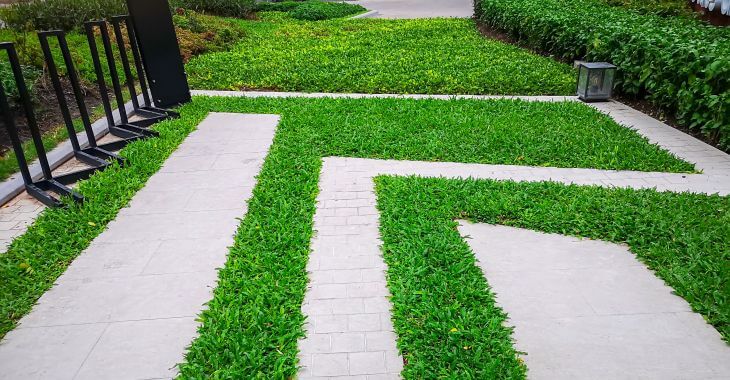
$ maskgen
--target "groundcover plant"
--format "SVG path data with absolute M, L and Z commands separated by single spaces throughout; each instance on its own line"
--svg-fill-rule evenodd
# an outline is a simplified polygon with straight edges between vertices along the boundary
M 301 305 L 306 285 L 305 266 L 309 250 L 321 157 L 335 156 L 568 167 L 680 172 L 693 172 L 693 166 L 678 159 L 587 106 L 576 102 L 537 103 L 513 100 L 310 99 L 239 98 L 198 98 L 180 109 L 182 117 L 158 125 L 162 137 L 133 143 L 122 152 L 130 161 L 130 167 L 109 169 L 81 184 L 80 191 L 87 197 L 84 205 L 48 211 L 0 257 L 0 287 L 1 333 L 8 332 L 66 267 L 89 244 L 208 112 L 270 113 L 283 115 L 278 131 L 237 234 L 226 265 L 220 272 L 218 286 L 207 310 L 201 314 L 200 336 L 192 345 L 181 368 L 182 377 L 287 377 L 296 374 L 297 339 L 303 335 Z M 496 374 L 522 373 L 521 366 L 512 351 L 508 332 L 495 325 L 494 335 L 479 337 L 489 343 L 481 354 L 512 358 L 489 370 Z M 503 317 L 495 308 L 491 314 L 481 316 L 497 322 Z M 442 373 L 451 369 L 423 367 L 429 373 Z M 464 368 L 465 359 L 454 358 L 455 368 Z M 484 373 L 485 367 L 479 366 L 472 373 Z M 47 238 L 64 235 L 65 239 Z
M 244 39 L 229 51 L 208 54 L 192 59 L 187 66 L 190 82 L 195 88 L 218 89 L 266 89 L 286 91 L 390 93 L 491 94 L 534 95 L 573 95 L 575 88 L 575 74 L 570 66 L 511 45 L 482 37 L 476 29 L 473 20 L 463 19 L 378 20 L 374 19 L 351 20 L 343 19 L 308 22 L 295 20 L 279 12 L 261 13 L 261 21 L 237 21 L 246 31 Z

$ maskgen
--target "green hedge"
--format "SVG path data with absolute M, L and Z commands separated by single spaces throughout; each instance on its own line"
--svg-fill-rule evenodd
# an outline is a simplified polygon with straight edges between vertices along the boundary
M 255 0 L 171 0 L 170 2 L 173 7 L 180 7 L 190 9 L 201 12 L 205 12 L 221 16 L 238 17 L 247 17 L 253 12 L 255 5 Z
M 653 0 L 649 1 L 643 0 L 601 0 L 612 6 L 622 7 L 646 14 L 647 13 L 663 16 L 675 16 L 680 15 L 689 17 L 693 17 L 694 13 L 689 5 L 687 0 Z
M 60 29 L 68 31 L 79 27 L 86 21 L 103 18 L 126 13 L 126 4 L 124 0 L 30 0 L 14 4 L 7 8 L 0 10 L 0 18 L 8 27 L 18 30 L 39 30 Z
M 697 21 L 681 18 L 664 18 L 636 13 L 629 10 L 613 7 L 596 0 L 475 0 L 475 15 L 479 21 L 506 32 L 531 47 L 545 51 L 563 59 L 581 59 L 612 62 L 619 67 L 616 88 L 624 94 L 646 98 L 656 105 L 674 114 L 681 124 L 702 132 L 725 149 L 730 149 L 730 28 L 713 27 Z
M 366 9 L 361 6 L 353 4 L 344 3 L 313 1 L 308 1 L 303 3 L 291 11 L 290 14 L 294 19 L 313 21 L 323 20 L 343 17 L 365 11 Z
M 255 9 L 256 11 L 269 12 L 290 12 L 298 7 L 303 3 L 300 1 L 281 1 L 273 2 L 266 1 L 268 2 L 261 2 L 256 4 Z

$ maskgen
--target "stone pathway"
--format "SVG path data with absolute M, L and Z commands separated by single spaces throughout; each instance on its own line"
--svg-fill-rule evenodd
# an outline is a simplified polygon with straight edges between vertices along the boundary
M 381 244 L 373 179 L 380 175 L 489 179 L 537 182 L 541 181 L 629 188 L 656 188 L 660 191 L 730 194 L 730 174 L 718 171 L 693 175 L 586 169 L 574 169 L 455 163 L 444 163 L 329 157 L 323 159 L 319 184 L 320 190 L 315 217 L 315 231 L 308 269 L 311 282 L 302 308 L 309 321 L 306 337 L 300 342 L 301 378 L 310 379 L 346 378 L 353 379 L 396 378 L 401 365 L 394 353 L 396 339 L 389 316 L 388 294 L 384 274 L 385 268 L 378 248 Z M 596 279 L 606 281 L 585 290 L 560 283 L 558 291 L 568 300 L 584 297 L 605 297 L 606 285 L 615 293 L 610 299 L 627 299 L 626 304 L 602 305 L 606 313 L 644 315 L 612 321 L 616 330 L 650 323 L 649 315 L 664 323 L 642 334 L 618 332 L 603 339 L 617 340 L 617 345 L 635 345 L 635 350 L 654 351 L 644 356 L 649 362 L 630 361 L 629 372 L 594 373 L 605 378 L 663 375 L 657 368 L 672 369 L 673 378 L 694 378 L 698 375 L 730 376 L 730 368 L 719 364 L 703 369 L 706 360 L 730 358 L 730 350 L 721 339 L 719 334 L 698 315 L 691 313 L 685 301 L 670 295 L 670 290 L 644 268 L 627 265 L 625 261 L 614 268 L 613 276 L 637 277 L 622 285 L 605 277 Z M 593 358 L 604 361 L 602 368 L 615 369 L 627 355 L 614 353 L 615 346 L 599 345 L 596 334 L 574 324 L 574 339 L 594 340 Z M 560 348 L 558 358 L 577 358 L 585 346 L 555 342 Z M 558 296 L 546 299 L 540 309 L 567 310 L 568 317 L 574 306 L 561 304 Z M 576 367 L 567 367 L 557 374 L 577 378 L 588 378 Z M 376 344 L 370 345 L 368 331 L 376 332 Z M 662 319 L 656 316 L 669 312 L 677 314 Z M 718 165 L 729 159 L 727 155 L 716 159 Z M 513 299 L 523 296 L 512 291 L 507 297 Z M 647 298 L 656 297 L 656 302 L 641 304 Z M 696 363 L 678 369 L 678 364 Z M 685 355 L 678 361 L 676 355 Z
M 323 169 L 320 176 L 320 192 L 317 199 L 318 207 L 314 217 L 314 229 L 316 233 L 311 243 L 311 251 L 308 262 L 309 286 L 302 309 L 308 320 L 306 325 L 307 337 L 300 343 L 300 363 L 303 367 L 299 374 L 300 380 L 340 376 L 373 379 L 398 379 L 403 363 L 395 345 L 396 338 L 390 318 L 389 294 L 385 280 L 386 266 L 381 256 L 376 201 L 369 183 L 357 183 L 350 177 L 344 177 L 337 171 Z
M 714 328 L 708 325 L 700 315 L 693 312 L 685 300 L 678 296 L 639 261 L 626 246 L 553 234 L 547 234 L 524 229 L 460 221 L 459 231 L 471 247 L 485 276 L 496 295 L 497 302 L 509 316 L 509 324 L 514 327 L 515 350 L 522 352 L 531 379 L 613 379 L 630 378 L 653 379 L 726 379 L 730 377 L 730 349 Z
M 470 18 L 473 14 L 473 2 L 469 0 L 360 0 L 356 2 L 369 10 L 374 10 L 378 13 L 373 17 L 382 18 L 420 18 L 451 17 Z
M 0 346 L 0 379 L 139 379 L 170 378 L 176 375 L 175 365 L 182 360 L 184 351 L 195 336 L 197 324 L 195 318 L 209 299 L 217 278 L 217 268 L 223 265 L 241 216 L 245 214 L 255 181 L 273 138 L 278 120 L 276 115 L 249 115 L 216 113 L 208 116 L 168 159 L 160 170 L 91 244 L 69 267 L 53 288 L 43 295 L 31 313 L 22 318 L 18 327 L 6 335 Z
M 6 251 L 8 247 L 15 238 L 25 233 L 29 225 L 33 223 L 37 217 L 46 207 L 26 192 L 25 191 L 11 200 L 0 208 L 0 254 Z

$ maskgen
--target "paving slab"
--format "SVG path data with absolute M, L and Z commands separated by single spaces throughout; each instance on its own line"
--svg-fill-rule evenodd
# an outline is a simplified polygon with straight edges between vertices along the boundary
M 532 379 L 687 379 L 694 378 L 711 379 L 730 378 L 730 348 L 715 329 L 692 311 L 688 303 L 635 258 L 626 246 L 510 227 L 460 221 L 459 230 L 476 256 L 478 263 L 496 296 L 497 302 L 509 316 L 508 324 L 514 327 L 515 348 L 520 352 L 528 368 L 528 377 Z
M 166 161 L 160 170 L 74 262 L 37 304 L 0 343 L 0 379 L 145 379 L 174 377 L 185 350 L 195 336 L 197 325 L 195 319 L 211 296 L 217 280 L 217 269 L 223 265 L 241 216 L 245 215 L 256 179 L 274 136 L 279 117 L 274 115 L 254 115 L 211 113 Z M 226 147 L 216 151 L 215 146 Z

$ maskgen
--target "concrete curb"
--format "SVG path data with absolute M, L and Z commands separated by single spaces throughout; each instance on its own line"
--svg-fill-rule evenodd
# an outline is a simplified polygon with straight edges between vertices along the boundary
M 531 96 L 509 95 L 453 95 L 431 94 L 377 94 L 355 93 L 315 93 L 293 92 L 253 91 L 200 90 L 192 90 L 191 95 L 196 96 L 233 97 L 248 97 L 252 98 L 261 97 L 284 98 L 351 98 L 355 99 L 370 98 L 388 98 L 411 99 L 437 99 L 441 100 L 462 99 L 486 100 L 497 99 L 517 99 L 527 101 L 556 102 L 569 101 L 579 101 L 577 96 Z
M 376 10 L 373 10 L 363 13 L 350 17 L 350 19 L 356 19 L 369 18 L 373 18 L 377 16 L 378 15 L 378 11 Z
M 25 190 L 25 186 L 19 172 L 14 174 L 0 184 L 0 205 L 3 205 Z M 66 140 L 47 153 L 49 164 L 52 170 L 57 168 L 74 155 L 70 141 Z M 105 116 L 92 124 L 92 129 L 97 140 L 104 136 L 108 133 L 108 126 Z M 28 165 L 31 175 L 34 179 L 40 179 L 42 175 L 41 169 L 37 159 Z M 88 142 L 85 132 L 77 133 L 77 137 L 81 146 L 85 146 Z M 134 111 L 131 101 L 125 104 L 126 113 L 130 114 Z M 114 109 L 114 121 L 120 121 L 119 109 Z M 138 98 L 141 103 L 143 97 L 139 94 Z

